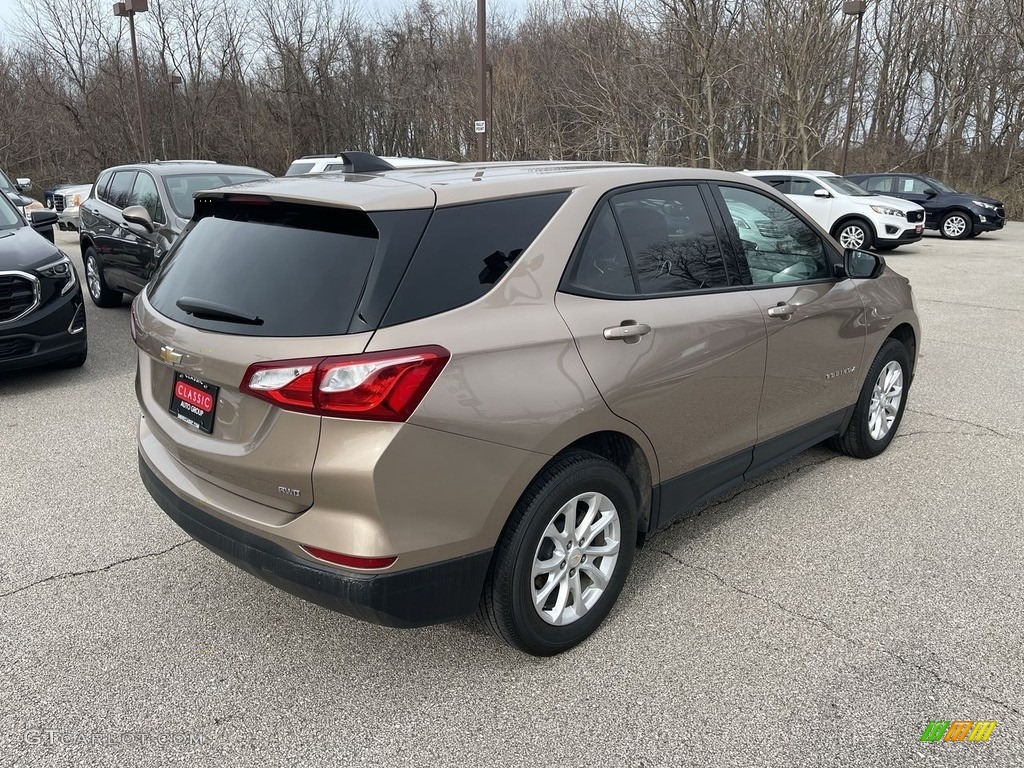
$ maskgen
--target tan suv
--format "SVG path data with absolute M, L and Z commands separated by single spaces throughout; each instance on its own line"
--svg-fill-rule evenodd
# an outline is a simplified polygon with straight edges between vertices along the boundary
M 139 448 L 141 477 L 157 502 L 183 529 L 225 559 L 297 595 L 356 617 L 394 626 L 425 625 L 478 611 L 501 637 L 531 654 L 548 655 L 568 649 L 592 633 L 611 610 L 643 538 L 709 498 L 825 439 L 847 454 L 867 458 L 883 452 L 900 424 L 921 336 L 909 283 L 871 252 L 838 252 L 834 241 L 785 198 L 753 178 L 721 172 L 587 163 L 473 165 L 276 179 L 225 188 L 197 197 L 195 217 L 132 309 L 132 332 L 138 347 Z

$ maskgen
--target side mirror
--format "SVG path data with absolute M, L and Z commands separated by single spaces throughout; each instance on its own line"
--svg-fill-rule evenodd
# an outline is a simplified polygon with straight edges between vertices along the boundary
M 151 217 L 147 209 L 143 206 L 136 205 L 125 208 L 122 212 L 122 216 L 129 226 L 130 229 L 140 235 L 154 233 L 155 227 Z
M 826 190 L 819 188 L 814 191 L 813 196 L 820 198 L 829 198 L 833 196 Z
M 30 213 L 30 222 L 32 227 L 36 228 L 55 225 L 58 221 L 58 216 L 56 212 L 49 210 L 35 210 Z
M 16 179 L 16 188 L 19 192 L 32 187 L 31 179 L 22 177 Z
M 929 199 L 931 199 L 937 196 L 937 192 L 933 189 L 929 188 L 924 191 L 924 195 Z
M 50 210 L 34 210 L 29 215 L 29 221 L 31 228 L 53 243 L 54 241 L 53 225 L 57 223 L 58 217 L 56 213 Z
M 883 257 L 873 252 L 856 249 L 846 249 L 844 256 L 844 266 L 845 276 L 854 279 L 873 279 L 881 275 L 887 265 Z

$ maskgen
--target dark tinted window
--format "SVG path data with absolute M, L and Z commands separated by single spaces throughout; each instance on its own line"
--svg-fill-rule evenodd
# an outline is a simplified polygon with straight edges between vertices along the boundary
M 798 177 L 792 177 L 789 182 L 785 192 L 789 194 L 801 196 L 813 196 L 819 190 L 824 190 L 823 186 L 812 180 Z
M 589 293 L 617 296 L 633 295 L 637 292 L 628 258 L 609 203 L 605 202 L 601 205 L 588 233 L 584 245 L 569 277 L 569 283 Z
M 137 174 L 137 171 L 118 171 L 114 175 L 106 194 L 104 200 L 114 206 L 123 209 L 129 205 L 129 200 Z
M 833 274 L 826 255 L 824 242 L 814 229 L 777 201 L 768 196 L 750 190 L 722 186 L 720 190 L 740 239 L 753 284 L 757 285 L 829 278 Z
M 109 170 L 101 174 L 96 181 L 92 196 L 99 199 L 104 200 L 108 199 L 105 197 L 106 187 L 113 175 Z
M 610 200 L 634 267 L 642 294 L 672 293 L 728 287 L 729 281 L 722 253 L 709 214 L 697 186 L 676 186 L 637 190 L 617 195 Z
M 377 231 L 366 213 L 304 206 L 237 206 L 225 206 L 224 218 L 202 217 L 175 247 L 147 291 L 156 311 L 187 325 L 226 333 L 259 336 L 312 336 L 345 334 L 365 283 L 378 244 Z M 260 318 L 261 324 L 233 323 L 185 313 L 176 303 L 185 297 L 219 305 L 239 315 Z
M 139 171 L 129 201 L 129 205 L 139 205 L 146 208 L 154 222 L 165 223 L 166 220 L 155 181 L 148 173 Z
M 172 209 L 181 217 L 187 219 L 192 217 L 194 212 L 194 196 L 197 192 L 214 189 L 225 186 L 269 177 L 261 174 L 207 172 L 203 173 L 164 176 L 163 180 Z
M 878 192 L 885 194 L 891 192 L 892 186 L 892 177 L 881 176 L 869 177 L 856 182 L 868 191 Z
M 466 304 L 484 295 L 530 245 L 567 197 L 567 192 L 486 202 L 437 209 L 432 216 L 407 272 L 385 317 L 383 325 L 389 326 L 440 313 Z

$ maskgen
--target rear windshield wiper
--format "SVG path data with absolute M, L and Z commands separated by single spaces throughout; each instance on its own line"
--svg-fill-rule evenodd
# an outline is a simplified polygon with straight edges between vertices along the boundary
M 182 297 L 176 301 L 176 306 L 188 314 L 200 319 L 218 320 L 242 324 L 257 325 L 262 325 L 264 321 L 257 316 L 245 314 L 239 311 L 223 305 L 200 299 L 188 297 Z

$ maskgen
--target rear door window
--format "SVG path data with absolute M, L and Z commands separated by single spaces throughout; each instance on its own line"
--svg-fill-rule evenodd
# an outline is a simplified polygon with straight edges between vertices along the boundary
M 889 194 L 892 190 L 892 177 L 880 176 L 876 176 L 868 178 L 858 183 L 863 187 L 869 191 L 885 194 Z
M 148 288 L 149 299 L 158 312 L 181 323 L 203 329 L 239 335 L 279 337 L 341 335 L 347 332 L 377 249 L 379 233 L 371 218 L 364 212 L 294 205 L 226 206 L 216 215 L 205 215 L 181 238 Z M 231 319 L 214 312 L 194 311 L 197 304 L 231 314 Z
M 434 212 L 382 325 L 386 327 L 433 315 L 467 304 L 486 294 L 529 246 L 569 196 L 567 192 L 554 193 L 440 208 Z
M 137 171 L 117 171 L 114 175 L 106 194 L 104 200 L 117 208 L 123 209 L 129 205 L 129 201 L 134 184 L 137 175 Z
M 704 290 L 728 287 L 730 283 L 721 249 L 709 214 L 697 185 L 676 185 L 625 192 L 612 198 L 611 203 L 634 268 L 641 292 L 646 295 Z

